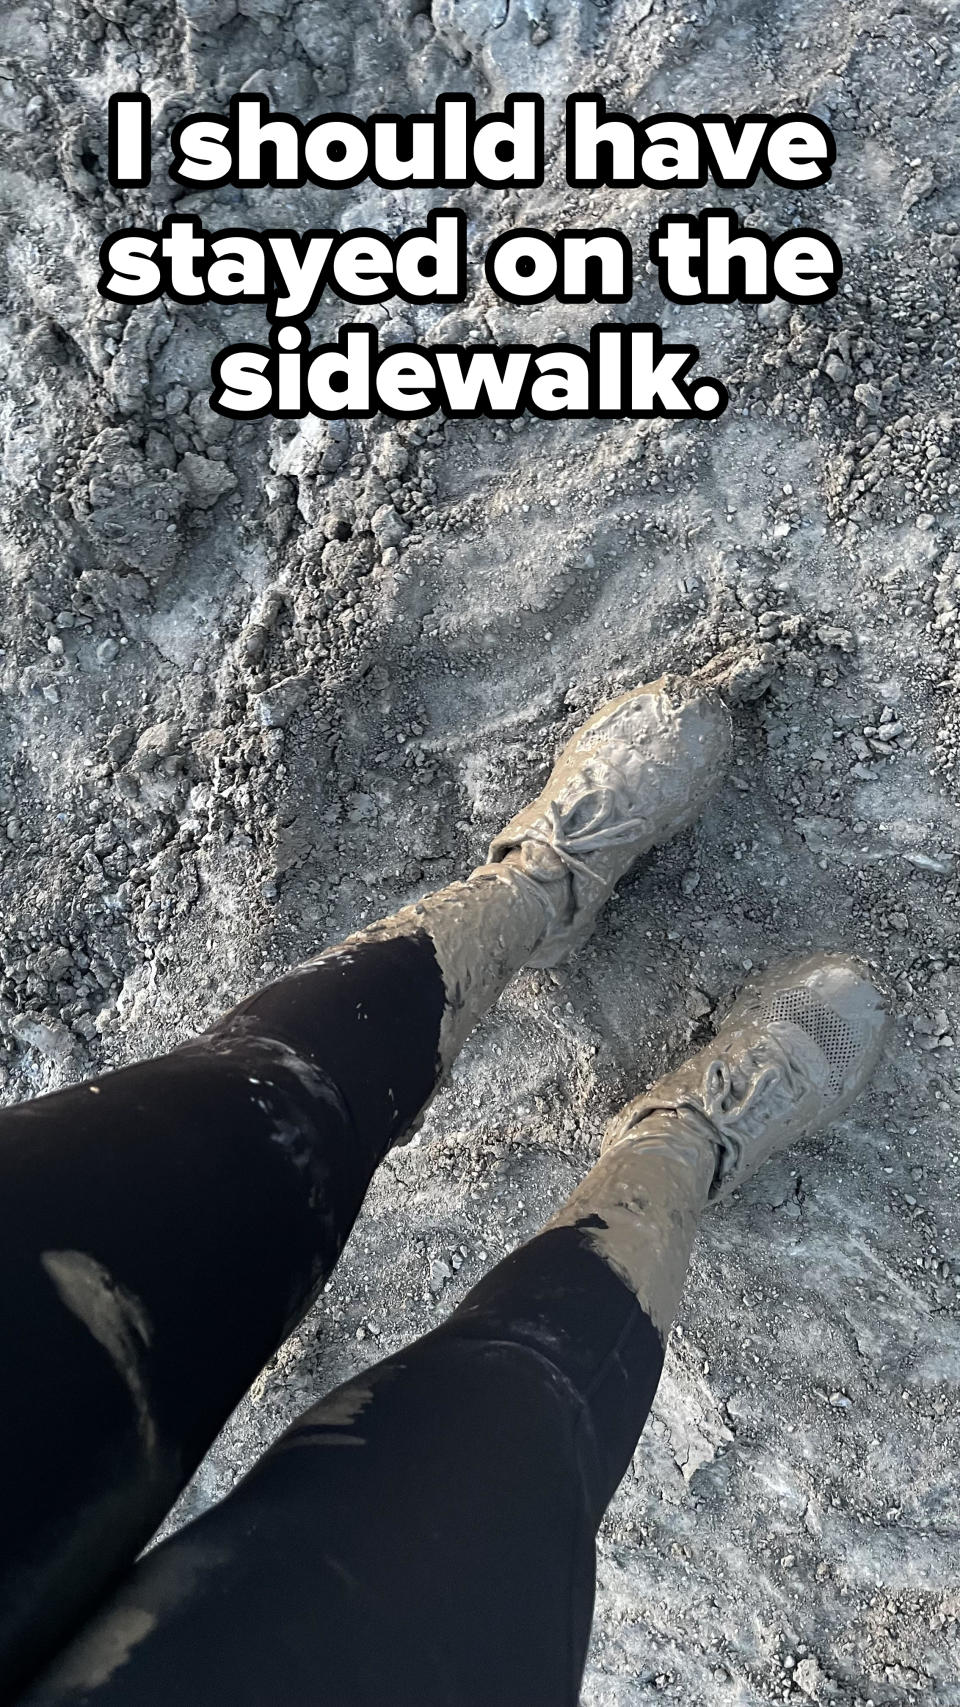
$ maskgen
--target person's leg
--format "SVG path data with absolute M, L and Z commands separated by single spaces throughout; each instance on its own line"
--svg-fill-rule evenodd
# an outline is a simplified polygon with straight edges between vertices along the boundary
M 247 1387 L 310 1302 L 342 1250 L 374 1170 L 388 1148 L 414 1126 L 439 1081 L 441 1036 L 449 1016 L 442 972 L 428 930 L 385 931 L 380 940 L 357 941 L 260 993 L 205 1036 L 169 1055 L 6 1111 L 0 1117 L 0 1265 L 6 1302 L 0 1320 L 4 1402 L 0 1410 L 0 1680 L 18 1678 L 90 1603 L 97 1589 L 145 1544 Z M 478 1013 L 542 936 L 546 916 L 533 886 L 514 891 L 497 877 L 469 896 L 498 918 L 498 936 L 511 946 L 495 963 L 478 922 L 462 950 L 485 955 Z M 465 906 L 462 886 L 430 901 L 436 908 Z
M 652 1401 L 699 1216 L 709 1197 L 727 1194 L 773 1151 L 841 1114 L 871 1073 L 886 1033 L 885 997 L 863 967 L 840 957 L 819 957 L 770 975 L 742 999 L 712 1045 L 622 1111 L 610 1126 L 601 1160 L 541 1234 L 496 1266 L 437 1331 L 338 1389 L 297 1422 L 226 1500 L 142 1560 L 115 1597 L 24 1701 L 24 1707 L 201 1707 L 323 1707 L 575 1707 L 592 1617 L 595 1535 L 601 1516 L 629 1462 Z
M 601 903 L 637 855 L 691 821 L 721 775 L 730 744 L 730 716 L 712 690 L 661 682 L 605 706 L 567 747 L 543 794 L 493 845 L 490 865 L 343 944 L 249 999 L 202 1038 L 170 1054 L 0 1114 L 0 1274 L 7 1303 L 0 1322 L 5 1404 L 0 1409 L 0 1700 L 44 1660 L 151 1535 L 251 1380 L 307 1306 L 343 1247 L 373 1171 L 388 1147 L 410 1133 L 470 1028 L 522 964 L 551 964 L 590 929 Z
M 305 1414 L 224 1501 L 146 1556 L 92 1624 L 25 1698 L 23 1707 L 167 1707 L 174 1700 L 186 1707 L 322 1707 L 574 1707 L 592 1619 L 595 1529 L 635 1447 L 663 1362 L 663 1334 L 630 1285 L 592 1243 L 591 1181 L 603 1202 L 624 1168 L 606 1157 L 584 1184 L 584 1225 L 556 1223 L 497 1266 L 441 1328 L 342 1387 Z M 679 1192 L 673 1206 L 686 1231 L 677 1237 L 672 1270 L 678 1276 L 716 1165 L 712 1146 L 696 1137 L 679 1169 L 660 1156 L 649 1189 L 660 1204 L 671 1173 Z M 658 1309 L 666 1308 L 666 1292 L 656 1279 Z

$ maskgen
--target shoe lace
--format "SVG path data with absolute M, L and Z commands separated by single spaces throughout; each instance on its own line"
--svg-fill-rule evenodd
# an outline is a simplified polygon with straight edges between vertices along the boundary
M 637 816 L 624 816 L 618 812 L 618 788 L 625 791 L 627 784 L 623 771 L 612 756 L 604 760 L 605 773 L 612 774 L 612 781 L 591 780 L 593 784 L 563 812 L 556 801 L 551 801 L 546 811 L 544 827 L 535 826 L 525 831 L 525 839 L 550 847 L 571 871 L 604 889 L 608 880 L 589 866 L 581 856 L 629 844 L 647 828 L 647 820 Z M 574 811 L 580 814 L 588 804 L 593 805 L 590 817 L 571 831 L 568 826 Z
M 740 1070 L 736 1076 L 725 1056 L 715 1057 L 705 1068 L 701 1093 L 704 1113 L 721 1134 L 747 1119 L 752 1109 L 759 1108 L 773 1083 L 780 1082 L 789 1094 L 799 1097 L 809 1086 L 808 1075 L 779 1036 L 770 1030 L 763 1041 L 764 1061 L 758 1073 L 751 1070 L 756 1063 L 756 1054 L 747 1054 L 737 1066 Z M 746 1082 L 740 1090 L 737 1079 Z

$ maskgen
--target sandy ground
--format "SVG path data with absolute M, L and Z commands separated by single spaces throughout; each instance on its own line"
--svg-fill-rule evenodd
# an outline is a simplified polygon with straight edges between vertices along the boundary
M 182 1505 L 191 1512 L 225 1489 L 289 1418 L 327 1387 L 435 1323 L 494 1258 L 533 1230 L 591 1162 L 607 1114 L 708 1031 L 745 969 L 809 944 L 867 949 L 893 978 L 901 1016 L 894 1049 L 873 1090 L 831 1136 L 774 1164 L 704 1227 L 653 1418 L 602 1532 L 595 1637 L 583 1698 L 587 1704 L 960 1703 L 957 1386 L 960 1364 L 958 805 L 957 296 L 957 33 L 947 6 L 680 0 L 411 0 L 387 8 L 356 0 L 25 0 L 0 27 L 3 245 L 0 1073 L 13 1100 L 181 1039 L 270 973 L 475 864 L 492 832 L 541 783 L 550 754 L 586 709 L 618 688 L 762 639 L 776 664 L 768 694 L 739 714 L 735 771 L 698 826 L 625 883 L 590 947 L 567 969 L 521 976 L 469 1045 L 415 1145 L 387 1160 L 335 1280 L 230 1423 Z M 105 182 L 105 97 L 136 85 L 152 94 L 159 138 L 184 111 L 221 105 L 241 85 L 297 112 L 424 108 L 445 88 L 498 104 L 511 89 L 542 89 L 554 118 L 566 91 L 598 88 L 628 112 L 811 109 L 834 125 L 840 154 L 831 186 L 802 196 L 763 183 L 728 200 L 767 229 L 822 224 L 846 255 L 845 284 L 825 308 L 670 308 L 646 275 L 623 319 L 657 319 L 731 386 L 732 405 L 721 423 L 350 426 L 227 423 L 206 406 L 210 355 L 224 341 L 262 333 L 259 311 L 109 306 L 95 294 L 97 245 L 119 223 L 155 224 L 171 199 L 165 180 L 121 197 Z M 567 189 L 552 134 L 548 184 L 522 195 L 463 191 L 474 255 L 507 224 L 617 224 L 642 247 L 666 197 Z M 406 226 L 440 196 L 226 191 L 180 201 L 216 224 Z M 478 284 L 463 309 L 383 311 L 385 339 L 582 338 L 589 308 L 512 309 Z M 684 191 L 687 209 L 719 198 Z

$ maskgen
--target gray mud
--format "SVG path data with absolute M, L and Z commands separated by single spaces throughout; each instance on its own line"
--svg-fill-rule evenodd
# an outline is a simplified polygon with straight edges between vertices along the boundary
M 489 1263 L 545 1220 L 595 1157 L 606 1116 L 707 1033 L 746 968 L 815 945 L 870 951 L 894 982 L 901 1015 L 891 1059 L 839 1131 L 774 1163 L 704 1226 L 652 1422 L 602 1530 L 595 1637 L 583 1699 L 590 1707 L 765 1702 L 960 1704 L 957 1387 L 960 1365 L 958 808 L 960 591 L 957 341 L 960 222 L 956 27 L 946 6 L 714 0 L 438 0 L 379 7 L 366 0 L 25 0 L 0 19 L 3 654 L 0 658 L 0 1070 L 13 1100 L 181 1040 L 267 976 L 476 864 L 490 837 L 542 783 L 551 753 L 589 708 L 625 686 L 764 640 L 777 662 L 768 693 L 739 712 L 733 778 L 695 830 L 647 861 L 609 907 L 593 942 L 567 969 L 522 975 L 470 1043 L 416 1142 L 387 1161 L 334 1281 L 231 1421 L 182 1504 L 182 1517 L 224 1491 L 287 1421 L 328 1387 L 438 1321 Z M 691 337 L 733 398 L 717 424 L 230 424 L 205 403 L 213 350 L 262 331 L 261 311 L 108 305 L 95 294 L 98 243 L 117 224 L 158 222 L 172 186 L 117 194 L 105 181 L 106 96 L 137 84 L 152 94 L 159 137 L 182 114 L 257 88 L 291 111 L 422 109 L 442 90 L 470 90 L 487 106 L 514 89 L 601 91 L 630 112 L 811 109 L 834 125 L 840 155 L 831 186 L 800 196 L 764 183 L 727 199 L 767 230 L 819 224 L 841 244 L 847 274 L 836 301 L 816 309 L 668 306 L 645 275 L 624 318 L 661 320 L 671 341 Z M 668 197 L 567 189 L 553 139 L 543 190 L 463 193 L 474 255 L 507 223 L 619 225 L 641 247 Z M 182 200 L 212 225 L 408 225 L 440 196 L 221 191 Z M 582 339 L 591 309 L 499 305 L 481 283 L 461 309 L 381 311 L 385 340 Z M 688 209 L 719 198 L 683 191 Z

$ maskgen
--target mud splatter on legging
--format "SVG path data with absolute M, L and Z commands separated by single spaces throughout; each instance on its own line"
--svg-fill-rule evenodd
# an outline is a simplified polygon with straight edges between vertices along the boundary
M 450 1031 L 451 986 L 431 935 L 407 922 L 399 935 L 378 929 L 257 994 L 205 1036 L 169 1055 L 3 1113 L 0 1132 L 7 1309 L 0 1330 L 5 1373 L 0 1619 L 5 1700 L 42 1667 L 118 1580 L 114 1595 L 23 1700 L 33 1703 L 196 1703 L 208 1707 L 304 1703 L 554 1707 L 577 1700 L 592 1612 L 595 1528 L 630 1458 L 660 1375 L 663 1342 L 629 1284 L 596 1248 L 597 1217 L 552 1226 L 495 1268 L 441 1328 L 328 1397 L 294 1426 L 225 1501 L 129 1569 L 236 1403 L 334 1266 L 382 1154 L 415 1123 L 441 1075 L 441 1033 Z

